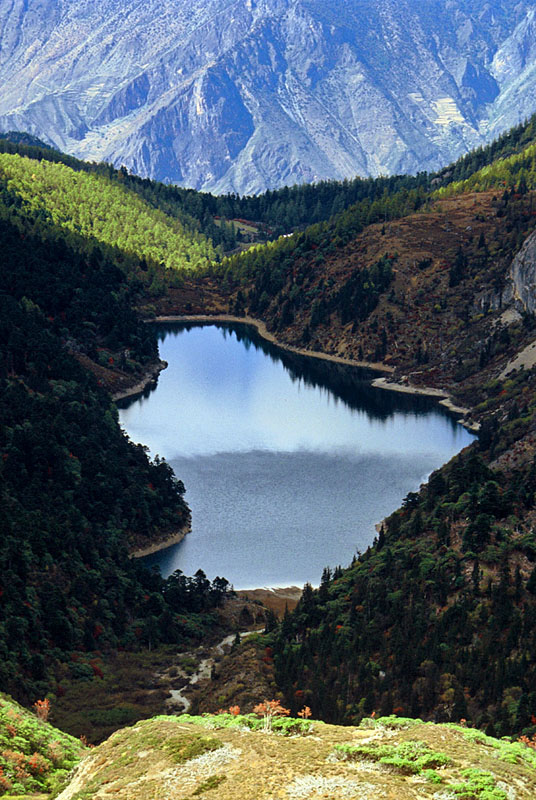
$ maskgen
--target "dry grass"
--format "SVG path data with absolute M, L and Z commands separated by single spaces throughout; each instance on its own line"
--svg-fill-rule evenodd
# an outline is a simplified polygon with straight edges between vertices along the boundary
M 371 729 L 332 726 L 317 722 L 309 735 L 287 738 L 274 734 L 225 728 L 209 731 L 176 718 L 157 718 L 118 732 L 92 752 L 82 766 L 83 777 L 60 795 L 59 800 L 84 800 L 115 797 L 119 800 L 184 800 L 202 795 L 220 800 L 309 800 L 351 798 L 362 800 L 432 800 L 453 795 L 448 787 L 463 780 L 462 769 L 470 768 L 491 773 L 496 784 L 507 800 L 529 800 L 536 796 L 536 770 L 520 757 L 510 754 L 510 763 L 503 760 L 504 752 L 484 738 L 483 742 L 468 741 L 466 732 L 460 728 L 422 723 L 404 730 L 389 730 L 379 726 Z M 435 771 L 442 783 L 433 783 L 424 775 L 403 775 L 378 763 L 337 760 L 333 755 L 335 744 L 394 743 L 420 741 L 453 759 L 449 766 Z M 182 739 L 191 750 L 193 758 L 177 763 L 172 754 Z M 204 740 L 211 742 L 204 750 Z

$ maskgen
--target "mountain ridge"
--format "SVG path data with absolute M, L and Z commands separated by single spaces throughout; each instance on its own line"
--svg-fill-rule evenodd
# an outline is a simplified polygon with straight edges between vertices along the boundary
M 483 7 L 468 0 L 412 4 L 380 0 L 324 4 L 311 0 L 291 0 L 234 2 L 169 0 L 165 4 L 109 1 L 96 8 L 82 0 L 43 1 L 32 10 L 16 0 L 0 0 L 1 77 L 6 88 L 0 104 L 0 127 L 24 129 L 81 158 L 123 164 L 138 174 L 217 193 L 234 192 L 249 194 L 284 185 L 328 179 L 437 169 L 530 115 L 534 110 L 534 10 L 527 1 L 499 0 Z

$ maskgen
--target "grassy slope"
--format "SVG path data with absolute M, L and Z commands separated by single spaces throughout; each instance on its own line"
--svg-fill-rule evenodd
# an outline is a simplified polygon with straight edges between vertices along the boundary
M 200 795 L 221 800 L 266 800 L 276 798 L 299 800 L 348 797 L 363 800 L 423 800 L 442 797 L 481 800 L 530 800 L 536 791 L 536 760 L 533 750 L 522 744 L 508 744 L 459 726 L 436 725 L 395 719 L 367 720 L 359 727 L 338 727 L 315 722 L 310 732 L 289 738 L 277 733 L 247 730 L 242 727 L 207 727 L 208 718 L 160 717 L 117 732 L 88 756 L 69 787 L 60 796 L 60 800 L 86 800 L 113 796 L 121 800 L 148 800 L 158 797 L 192 798 Z M 221 716 L 214 721 L 217 726 L 241 721 Z M 341 746 L 355 747 L 354 755 L 345 759 Z
M 0 694 L 0 795 L 11 794 L 18 796 L 23 794 L 48 793 L 62 785 L 70 771 L 78 762 L 87 750 L 80 741 L 58 730 L 25 709 L 6 695 Z

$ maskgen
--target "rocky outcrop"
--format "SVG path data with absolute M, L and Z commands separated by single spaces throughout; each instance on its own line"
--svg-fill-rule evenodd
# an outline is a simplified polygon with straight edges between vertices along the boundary
M 536 231 L 526 239 L 511 265 L 509 277 L 511 288 L 508 299 L 510 298 L 526 312 L 533 313 L 536 311 Z
M 0 0 L 0 130 L 26 130 L 79 157 L 125 165 L 137 173 L 209 191 L 253 193 L 285 184 L 351 176 L 436 169 L 536 111 L 535 10 L 532 3 L 503 0 L 491 4 L 470 4 L 463 0 L 437 0 L 418 5 L 408 0 L 332 0 L 157 0 L 91 3 L 87 0 L 43 0 L 29 4 L 21 0 Z

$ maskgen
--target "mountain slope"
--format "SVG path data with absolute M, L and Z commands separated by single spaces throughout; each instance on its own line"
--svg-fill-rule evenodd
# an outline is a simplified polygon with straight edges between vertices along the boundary
M 281 185 L 353 176 L 435 169 L 528 116 L 534 109 L 534 9 L 530 3 L 500 0 L 484 5 L 468 0 L 418 2 L 383 0 L 322 3 L 315 0 L 202 1 L 169 0 L 165 3 L 108 0 L 96 6 L 83 0 L 42 1 L 36 8 L 18 0 L 0 0 L 0 77 L 5 88 L 0 103 L 0 128 L 27 130 L 80 157 L 122 163 L 137 173 L 206 190 L 250 193 Z
M 201 265 L 206 266 L 217 254 L 210 241 L 196 231 L 188 230 L 172 216 L 152 207 L 135 193 L 104 176 L 74 170 L 60 163 L 52 163 L 44 159 L 39 161 L 14 154 L 0 153 L 0 185 L 5 185 L 5 191 L 19 200 L 27 212 L 40 214 L 51 222 L 81 236 L 121 250 L 130 256 L 174 269 L 194 268 Z
M 527 142 L 523 151 L 486 166 L 466 180 L 431 193 L 416 185 L 373 200 L 365 199 L 332 220 L 227 261 L 197 284 L 199 302 L 262 318 L 277 338 L 288 344 L 355 359 L 382 359 L 394 366 L 398 389 L 433 386 L 472 408 L 471 421 L 481 425 L 480 441 L 433 475 L 419 493 L 407 496 L 401 509 L 388 518 L 376 543 L 345 570 L 326 571 L 319 591 L 306 591 L 300 604 L 271 640 L 278 684 L 293 712 L 305 701 L 319 717 L 332 722 L 355 722 L 371 712 L 389 713 L 396 710 L 451 722 L 464 717 L 496 733 L 534 732 L 534 640 L 536 629 L 535 469 L 536 443 L 534 290 L 536 263 L 534 144 Z M 180 309 L 181 296 L 171 293 L 165 310 Z M 194 309 L 196 283 L 187 284 L 189 305 Z
M 128 552 L 188 530 L 191 513 L 183 499 L 184 487 L 163 459 L 150 460 L 142 445 L 131 443 L 119 426 L 117 411 L 102 384 L 115 376 L 132 385 L 158 364 L 156 338 L 133 309 L 142 285 L 118 250 L 107 253 L 93 241 L 54 225 L 39 209 L 31 211 L 4 186 L 0 194 L 0 241 L 2 245 L 0 312 L 0 458 L 2 541 L 0 552 L 0 686 L 27 703 L 52 691 L 62 693 L 61 681 L 66 677 L 85 680 L 99 674 L 90 652 L 108 653 L 116 648 L 137 649 L 166 640 L 175 644 L 201 635 L 216 622 L 211 612 L 221 601 L 227 585 L 222 578 L 211 584 L 200 571 L 194 579 L 176 575 L 169 585 L 130 558 Z M 162 266 L 154 266 L 155 274 L 164 273 Z M 51 163 L 48 178 L 56 174 Z
M 434 191 L 440 179 L 391 179 L 391 191 L 371 183 L 361 199 L 344 212 L 291 237 L 283 237 L 265 246 L 224 260 L 212 270 L 214 290 L 214 301 L 227 310 L 261 317 L 281 341 L 358 360 L 377 361 L 382 359 L 419 383 L 430 382 L 459 392 L 459 383 L 473 375 L 477 381 L 485 364 L 531 336 L 532 321 L 522 316 L 533 308 L 512 271 L 512 261 L 535 227 L 534 192 L 536 185 L 534 127 L 532 122 L 520 130 L 523 144 L 514 154 L 491 160 L 489 152 L 479 151 L 445 170 L 451 182 Z M 160 304 L 166 314 L 182 305 L 180 292 Z M 230 298 L 221 292 L 221 286 L 234 287 Z M 511 305 L 512 317 L 507 320 L 500 316 Z M 469 174 L 465 180 L 452 182 L 453 176 Z M 509 333 L 499 331 L 506 324 Z
M 46 792 L 45 798 L 51 792 L 57 792 L 70 773 L 87 751 L 81 742 L 47 723 L 49 701 L 40 701 L 38 711 L 40 719 L 7 696 L 0 694 L 0 741 L 2 748 L 0 756 L 0 794 L 9 793 L 9 797 Z

